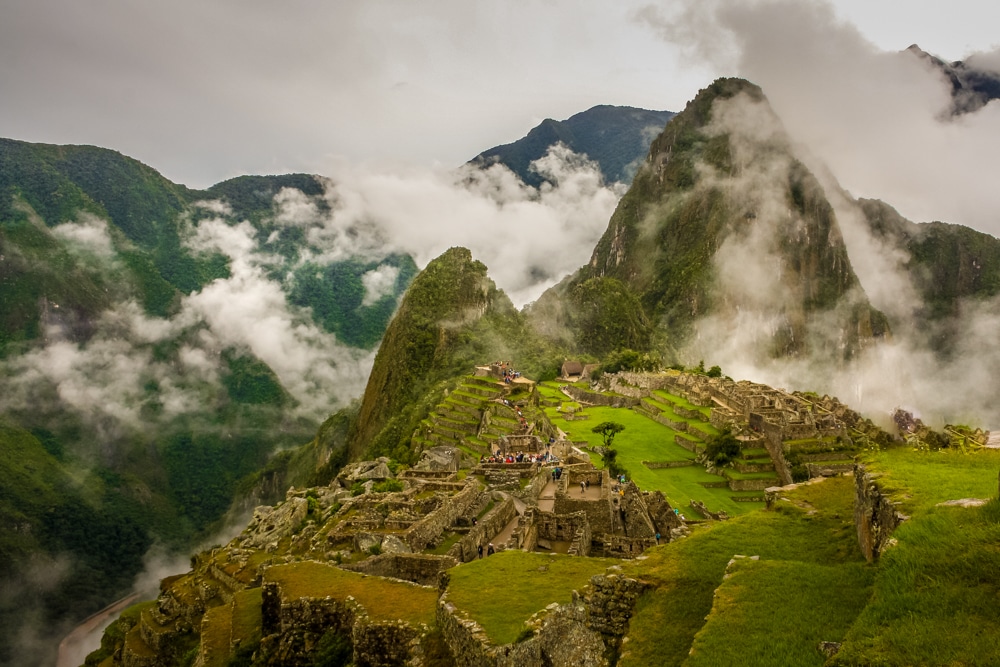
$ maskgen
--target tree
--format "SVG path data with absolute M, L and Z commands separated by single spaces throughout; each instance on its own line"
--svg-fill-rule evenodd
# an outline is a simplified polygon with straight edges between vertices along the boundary
M 616 422 L 603 422 L 592 428 L 592 432 L 600 434 L 603 439 L 604 446 L 606 449 L 610 449 L 616 435 L 625 429 L 625 426 Z
M 612 475 L 618 476 L 627 472 L 616 460 L 617 455 L 617 451 L 612 448 L 612 444 L 616 435 L 625 429 L 625 426 L 616 422 L 603 422 L 592 428 L 592 432 L 600 434 L 603 438 L 604 448 L 603 458 L 605 467 Z
M 706 459 L 716 467 L 724 467 L 740 456 L 741 449 L 739 441 L 737 439 L 729 429 L 725 429 L 718 435 L 712 438 L 706 443 L 706 447 L 704 453 Z

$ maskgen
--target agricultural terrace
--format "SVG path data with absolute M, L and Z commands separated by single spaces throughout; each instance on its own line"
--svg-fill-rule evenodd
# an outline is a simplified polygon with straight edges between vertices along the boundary
M 291 599 L 303 597 L 320 597 L 331 596 L 341 601 L 352 595 L 365 609 L 373 620 L 400 620 L 416 625 L 423 623 L 429 625 L 434 622 L 437 593 L 435 589 L 399 581 L 367 576 L 315 561 L 303 561 L 282 565 L 272 566 L 265 571 L 265 580 L 279 583 L 283 597 Z
M 577 558 L 565 555 L 532 553 L 517 551 L 504 551 L 494 555 L 457 566 L 449 571 L 448 600 L 481 625 L 494 643 L 500 645 L 514 642 L 524 629 L 524 623 L 534 614 L 554 602 L 564 604 L 571 602 L 573 590 L 583 590 L 593 575 L 604 573 L 609 566 L 621 563 L 617 559 L 595 558 Z
M 754 652 L 768 649 L 743 636 L 760 634 L 769 626 L 772 634 L 762 645 L 773 644 L 789 658 L 781 664 L 822 665 L 825 658 L 816 648 L 816 627 L 823 627 L 826 641 L 841 641 L 868 599 L 874 567 L 865 564 L 858 548 L 853 519 L 853 480 L 849 477 L 838 477 L 803 486 L 787 494 L 788 501 L 779 501 L 773 510 L 748 513 L 725 522 L 714 522 L 696 527 L 690 537 L 645 551 L 645 559 L 623 563 L 623 573 L 653 583 L 655 588 L 640 598 L 630 623 L 629 642 L 619 664 L 625 667 L 652 665 L 708 664 L 700 656 L 715 656 L 721 644 L 733 644 L 721 653 L 718 665 L 780 664 Z M 766 564 L 740 567 L 732 581 L 723 579 L 733 555 L 757 556 Z M 787 582 L 770 593 L 759 595 L 749 593 L 765 589 L 784 576 Z M 733 604 L 739 602 L 738 614 Z
M 718 485 L 726 480 L 721 477 L 707 473 L 704 467 L 694 462 L 696 454 L 675 443 L 677 437 L 693 440 L 689 435 L 670 428 L 632 409 L 591 406 L 584 407 L 561 392 L 557 382 L 545 382 L 538 386 L 545 412 L 550 421 L 564 432 L 571 441 L 595 447 L 604 445 L 601 435 L 591 431 L 593 427 L 605 421 L 622 423 L 626 429 L 616 436 L 613 446 L 618 452 L 617 460 L 641 489 L 649 491 L 661 490 L 672 506 L 685 510 L 692 499 L 701 501 L 712 511 L 724 511 L 733 517 L 763 507 L 763 502 L 734 501 L 735 497 L 761 497 L 760 492 L 734 492 L 727 488 L 710 488 L 704 484 Z M 649 469 L 643 461 L 659 462 L 674 461 L 692 463 L 685 467 Z M 656 392 L 658 401 L 683 403 L 683 407 L 694 407 L 679 397 L 673 397 L 665 392 Z M 718 432 L 707 422 L 697 423 L 706 438 Z M 598 467 L 604 466 L 599 454 L 590 452 L 592 462 Z M 677 417 L 678 421 L 693 422 L 699 421 Z M 572 414 L 572 420 L 565 419 L 566 414 Z
M 908 447 L 895 447 L 882 451 L 865 453 L 861 460 L 868 470 L 879 475 L 878 484 L 883 491 L 893 494 L 903 512 L 908 514 L 926 510 L 941 502 L 964 498 L 986 498 L 996 496 L 998 491 L 998 471 L 1000 467 L 1000 450 L 983 449 L 969 454 L 953 449 L 942 449 L 934 451 L 916 451 Z
M 864 461 L 869 470 L 882 475 L 877 482 L 901 503 L 899 509 L 910 516 L 893 534 L 896 544 L 882 553 L 874 583 L 872 599 L 846 636 L 841 652 L 834 658 L 833 665 L 873 664 L 973 665 L 995 664 L 1000 653 L 1000 581 L 995 574 L 1000 571 L 1000 502 L 997 498 L 997 471 L 1000 467 L 1000 452 L 985 450 L 967 454 L 951 450 L 919 452 L 904 447 L 866 455 Z M 964 498 L 993 498 L 987 504 L 976 507 L 937 506 L 941 502 Z M 942 628 L 946 629 L 947 641 L 942 641 Z

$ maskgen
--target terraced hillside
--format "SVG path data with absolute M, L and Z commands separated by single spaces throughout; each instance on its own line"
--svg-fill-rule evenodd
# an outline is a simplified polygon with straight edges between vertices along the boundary
M 457 388 L 449 393 L 420 424 L 420 430 L 414 437 L 414 446 L 420 450 L 443 445 L 456 446 L 464 452 L 477 458 L 492 451 L 491 445 L 500 438 L 526 431 L 527 427 L 522 425 L 518 416 L 518 408 L 524 415 L 531 411 L 528 402 L 531 384 L 515 384 L 507 385 L 491 377 L 470 375 L 462 377 Z

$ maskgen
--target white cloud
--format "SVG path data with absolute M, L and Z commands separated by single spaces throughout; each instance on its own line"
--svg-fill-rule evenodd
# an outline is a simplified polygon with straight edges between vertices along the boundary
M 365 295 L 362 302 L 362 306 L 371 306 L 384 296 L 392 294 L 399 276 L 399 268 L 394 266 L 384 264 L 362 275 L 361 280 L 365 288 Z
M 57 225 L 51 229 L 51 233 L 62 241 L 66 242 L 69 247 L 77 252 L 103 260 L 111 259 L 114 255 L 114 249 L 106 221 L 90 214 L 82 213 L 79 222 L 68 222 Z

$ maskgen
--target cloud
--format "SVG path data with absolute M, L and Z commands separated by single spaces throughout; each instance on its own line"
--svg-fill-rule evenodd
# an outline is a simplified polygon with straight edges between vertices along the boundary
M 991 173 L 1000 147 L 1000 105 L 993 103 L 975 113 L 952 119 L 942 116 L 951 104 L 949 82 L 927 62 L 905 51 L 882 51 L 866 39 L 856 27 L 838 18 L 830 2 L 790 0 L 685 0 L 675 4 L 673 13 L 651 6 L 641 11 L 638 18 L 669 42 L 684 48 L 689 57 L 712 63 L 716 69 L 745 77 L 760 85 L 794 141 L 807 146 L 815 161 L 827 165 L 843 186 L 855 196 L 881 198 L 894 204 L 905 216 L 916 221 L 939 220 L 964 224 L 995 235 L 1000 229 L 1000 191 L 981 175 Z M 972 55 L 970 63 L 997 63 L 1000 52 Z
M 114 248 L 108 229 L 106 221 L 89 214 L 83 213 L 80 217 L 80 221 L 58 224 L 50 230 L 52 234 L 63 241 L 78 254 L 94 257 L 99 260 L 110 260 L 114 255 Z
M 361 306 L 371 306 L 384 296 L 392 294 L 399 275 L 398 267 L 384 264 L 362 275 L 361 279 L 365 289 L 365 295 Z
M 331 169 L 328 196 L 332 213 L 308 233 L 309 241 L 321 250 L 318 259 L 332 260 L 351 254 L 365 255 L 388 249 L 412 254 L 420 267 L 455 244 L 469 248 L 475 257 L 487 265 L 491 277 L 519 306 L 531 301 L 564 276 L 585 264 L 624 191 L 618 186 L 605 186 L 596 165 L 559 144 L 534 163 L 534 168 L 554 182 L 537 189 L 524 185 L 508 168 L 498 164 L 483 170 L 469 165 L 458 170 L 400 169 L 389 171 L 340 164 Z

